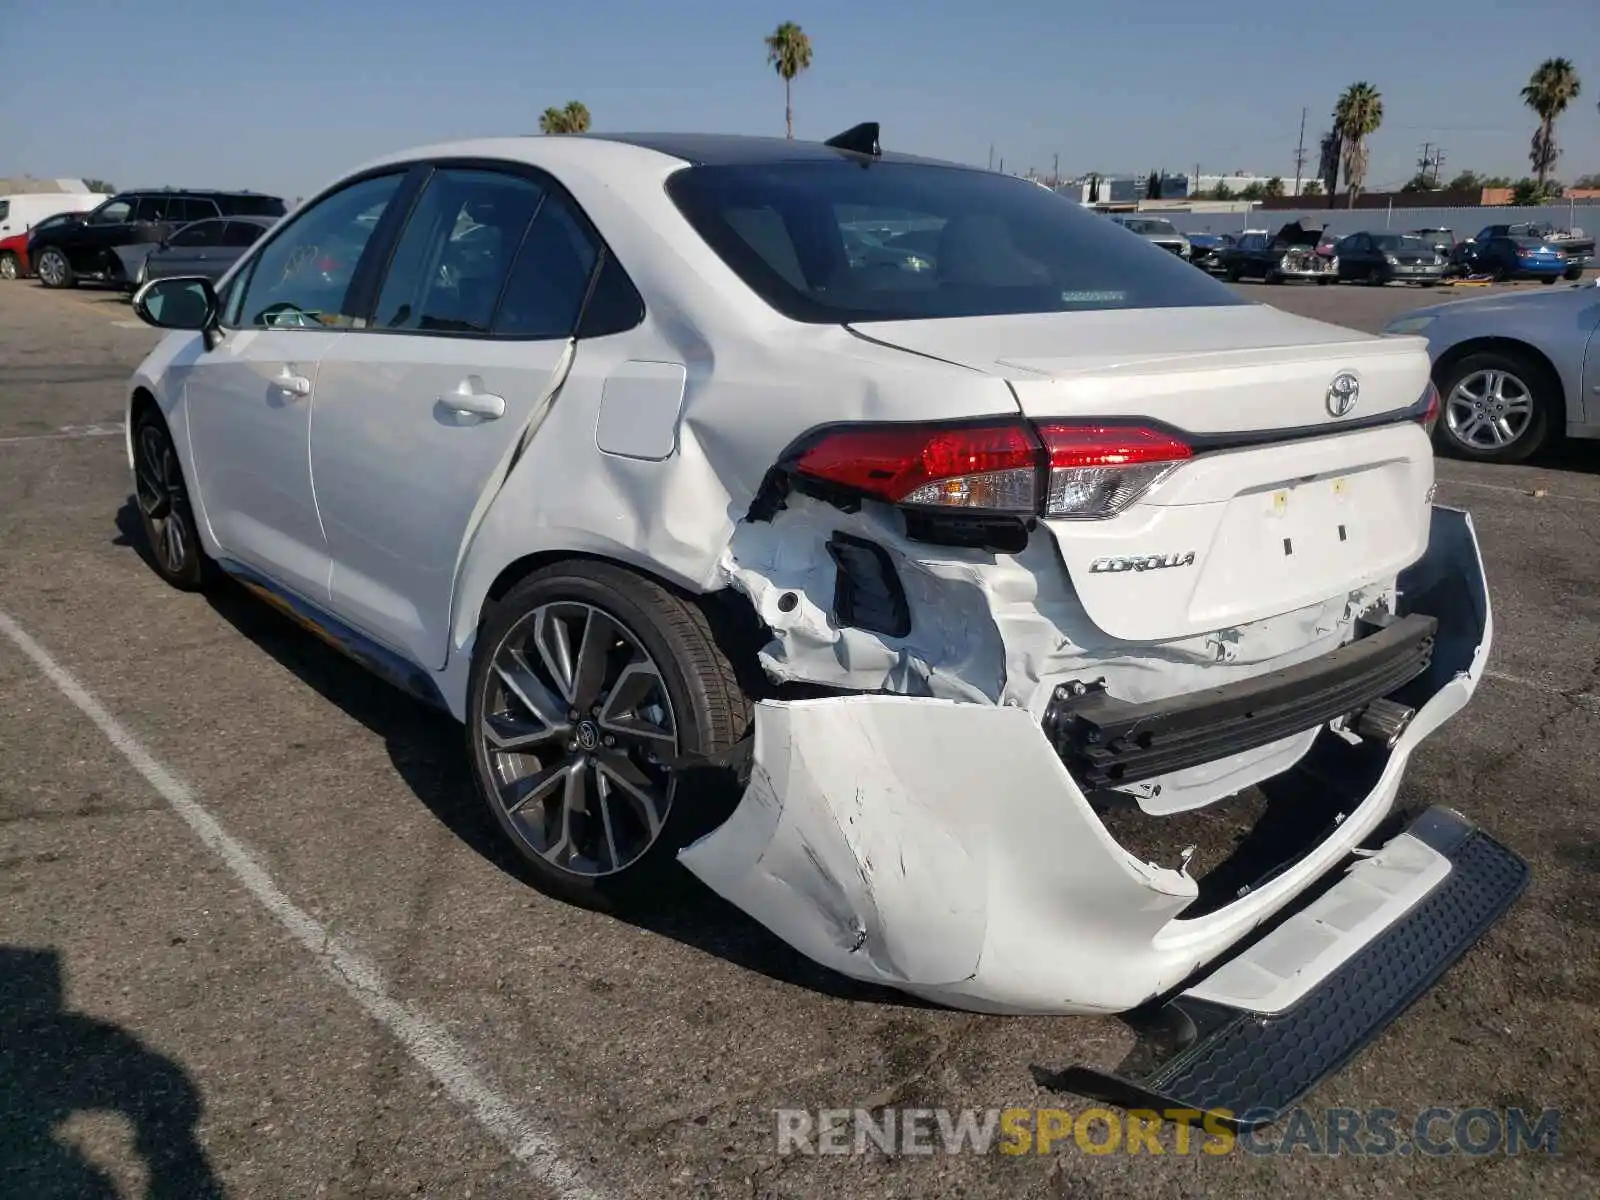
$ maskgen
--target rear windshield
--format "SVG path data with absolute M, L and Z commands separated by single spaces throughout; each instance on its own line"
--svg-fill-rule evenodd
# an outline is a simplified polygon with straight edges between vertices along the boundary
M 1432 245 L 1415 236 L 1403 235 L 1373 235 L 1373 242 L 1379 250 L 1391 252 L 1402 251 L 1419 253 L 1432 252 Z
M 820 323 L 1161 307 L 1223 306 L 1248 302 L 1168 251 L 1136 238 L 1063 197 L 1021 179 L 980 170 L 901 162 L 862 163 L 841 158 L 837 161 L 690 167 L 671 176 L 666 189 L 694 228 L 726 263 L 772 307 L 795 320 Z
M 1171 222 L 1160 219 L 1125 219 L 1120 222 L 1131 231 L 1144 236 L 1177 236 L 1177 231 Z

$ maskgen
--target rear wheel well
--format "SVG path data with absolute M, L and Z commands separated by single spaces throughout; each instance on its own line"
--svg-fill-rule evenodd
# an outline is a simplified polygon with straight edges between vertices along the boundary
M 586 561 L 601 562 L 638 574 L 699 608 L 705 615 L 715 642 L 736 672 L 747 696 L 759 696 L 769 687 L 756 654 L 772 637 L 747 597 L 731 588 L 696 594 L 658 573 L 602 555 L 568 550 L 554 550 L 530 554 L 505 566 L 492 582 L 476 617 L 480 628 L 494 605 L 531 573 L 560 563 Z
M 1560 376 L 1550 359 L 1539 349 L 1518 339 L 1501 337 L 1482 337 L 1459 343 L 1440 355 L 1433 368 L 1433 379 L 1443 393 L 1443 383 L 1457 363 L 1475 353 L 1491 352 L 1521 359 L 1530 363 L 1542 372 L 1552 386 L 1548 396 L 1542 399 L 1555 423 L 1552 430 L 1558 434 L 1564 431 L 1567 417 L 1564 390 Z

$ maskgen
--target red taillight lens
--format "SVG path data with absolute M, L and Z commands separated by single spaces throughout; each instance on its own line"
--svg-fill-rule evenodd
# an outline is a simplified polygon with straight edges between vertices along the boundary
M 1027 512 L 1037 510 L 1036 481 L 1041 449 L 1025 425 L 1010 423 L 957 427 L 893 426 L 832 431 L 801 453 L 794 468 L 803 475 L 843 486 L 892 503 Z
M 1424 396 L 1426 401 L 1424 413 L 1419 422 L 1427 433 L 1431 436 L 1440 414 L 1441 403 L 1438 391 L 1434 383 L 1430 380 L 1425 390 Z
M 1049 457 L 1049 483 L 1044 515 L 1067 519 L 1102 519 L 1122 512 L 1194 455 L 1190 445 L 1171 435 L 1147 427 L 1082 425 L 1049 422 L 1038 427 Z

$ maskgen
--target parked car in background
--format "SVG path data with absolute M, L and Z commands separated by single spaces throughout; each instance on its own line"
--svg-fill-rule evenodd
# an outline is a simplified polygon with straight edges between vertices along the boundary
M 1489 225 L 1467 242 L 1461 253 L 1463 265 L 1469 274 L 1490 276 L 1499 281 L 1538 279 L 1551 284 L 1564 277 L 1575 280 L 1582 275 L 1587 258 L 1572 262 L 1564 248 L 1542 236 L 1528 233 L 1535 225 Z
M 12 280 L 26 277 L 32 273 L 32 266 L 27 251 L 29 232 L 15 234 L 0 241 L 0 279 Z M 33 226 L 34 229 L 47 229 L 55 225 L 65 223 L 81 214 L 75 212 L 67 212 L 46 217 Z
M 1133 215 L 1116 214 L 1110 218 L 1118 224 L 1155 245 L 1187 259 L 1191 256 L 1190 240 L 1177 230 L 1171 221 L 1161 218 Z
M 1187 235 L 1191 246 L 1191 263 L 1211 273 L 1220 273 L 1223 269 L 1223 254 L 1237 243 L 1237 238 L 1233 234 L 1192 233 Z
M 137 286 L 150 280 L 178 276 L 204 277 L 216 283 L 260 237 L 276 223 L 276 218 L 239 216 L 228 218 L 209 218 L 188 224 L 154 246 L 137 269 L 133 283 Z
M 1588 406 L 1600 393 L 1600 285 L 1586 282 L 1552 291 L 1501 292 L 1416 310 L 1391 321 L 1385 332 L 1425 336 L 1433 362 L 1433 377 L 1441 398 L 1441 418 L 1433 429 L 1437 448 L 1453 456 L 1492 462 L 1521 462 L 1556 437 L 1600 438 L 1600 413 Z
M 1289 280 L 1309 280 L 1324 284 L 1333 282 L 1337 274 L 1331 262 L 1319 256 L 1315 250 L 1321 230 L 1307 230 L 1297 222 L 1291 222 L 1272 235 L 1257 231 L 1247 232 L 1221 255 L 1222 272 L 1231 282 L 1246 278 L 1259 278 L 1268 283 L 1279 283 Z
M 1320 233 L 1315 248 L 1315 253 L 1320 257 L 1331 261 L 1336 259 L 1338 243 L 1342 240 L 1342 235 L 1336 233 L 1329 228 L 1323 228 Z
M 1388 232 L 1359 232 L 1342 239 L 1337 247 L 1337 276 L 1340 281 L 1361 282 L 1378 286 L 1393 282 L 1413 283 L 1426 287 L 1436 286 L 1445 276 L 1446 260 L 1427 241 L 1411 235 Z
M 108 198 L 105 194 L 90 192 L 42 192 L 38 193 L 11 193 L 0 196 L 0 240 L 27 233 L 49 217 L 68 212 L 83 212 L 93 209 Z
M 1560 229 L 1545 221 L 1509 225 L 1505 232 L 1512 237 L 1531 237 L 1540 238 L 1565 254 L 1567 261 L 1567 270 L 1564 277 L 1570 280 L 1577 280 L 1584 271 L 1595 264 L 1596 244 L 1593 236 L 1586 236 L 1580 228 Z
M 44 230 L 36 229 L 29 234 L 28 257 L 44 287 L 67 288 L 84 279 L 121 283 L 132 278 L 119 249 L 157 244 L 183 225 L 209 217 L 253 216 L 280 217 L 286 212 L 283 199 L 251 192 L 169 189 L 122 192 L 81 217 Z
M 1416 237 L 1431 246 L 1436 253 L 1448 261 L 1456 244 L 1456 239 L 1452 229 L 1441 227 L 1427 227 L 1408 231 L 1407 236 Z
M 1471 828 L 1441 809 L 1406 835 L 1396 797 L 1410 755 L 1470 699 L 1491 647 L 1485 584 L 1470 520 L 1432 503 L 1434 394 L 1423 344 L 1362 333 L 1257 304 L 1077 206 L 1006 174 L 878 152 L 876 132 L 841 145 L 710 135 L 512 137 L 429 147 L 367 163 L 277 224 L 216 290 L 205 280 L 157 279 L 134 298 L 140 318 L 168 330 L 126 387 L 129 474 L 153 570 L 181 589 L 231 574 L 382 676 L 452 713 L 484 812 L 544 889 L 588 904 L 661 910 L 661 883 L 681 867 L 824 966 L 949 1005 L 1012 1012 L 1125 1011 L 1205 973 L 1218 1029 L 1256 1037 L 1268 962 L 1316 1014 L 1316 1064 L 1340 1064 L 1374 1029 L 1365 993 L 1434 978 L 1472 939 L 1428 919 L 1364 966 L 1357 999 L 1342 967 L 1446 884 L 1488 888 L 1473 934 L 1520 891 L 1521 870 L 1486 878 L 1476 858 L 1451 858 Z M 1172 814 L 1215 804 L 1255 784 L 1282 789 L 1237 850 L 1145 861 Z M 838 225 L 863 211 L 925 216 L 937 227 L 933 270 L 885 270 L 847 257 Z M 1295 953 L 1252 936 L 1270 919 Z M 1128 846 L 1101 818 L 1126 808 Z M 1282 1039 L 1237 1052 L 1259 1063 Z

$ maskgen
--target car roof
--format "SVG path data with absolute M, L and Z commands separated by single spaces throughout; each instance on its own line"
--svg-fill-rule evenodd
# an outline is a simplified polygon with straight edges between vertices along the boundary
M 863 162 L 879 161 L 921 163 L 946 166 L 960 166 L 947 161 L 888 151 L 876 156 L 838 149 L 824 143 L 785 138 L 745 135 L 682 133 L 588 133 L 579 136 L 585 139 L 622 143 L 656 151 L 695 165 L 723 166 L 746 165 L 756 166 L 800 162 L 854 161 Z

